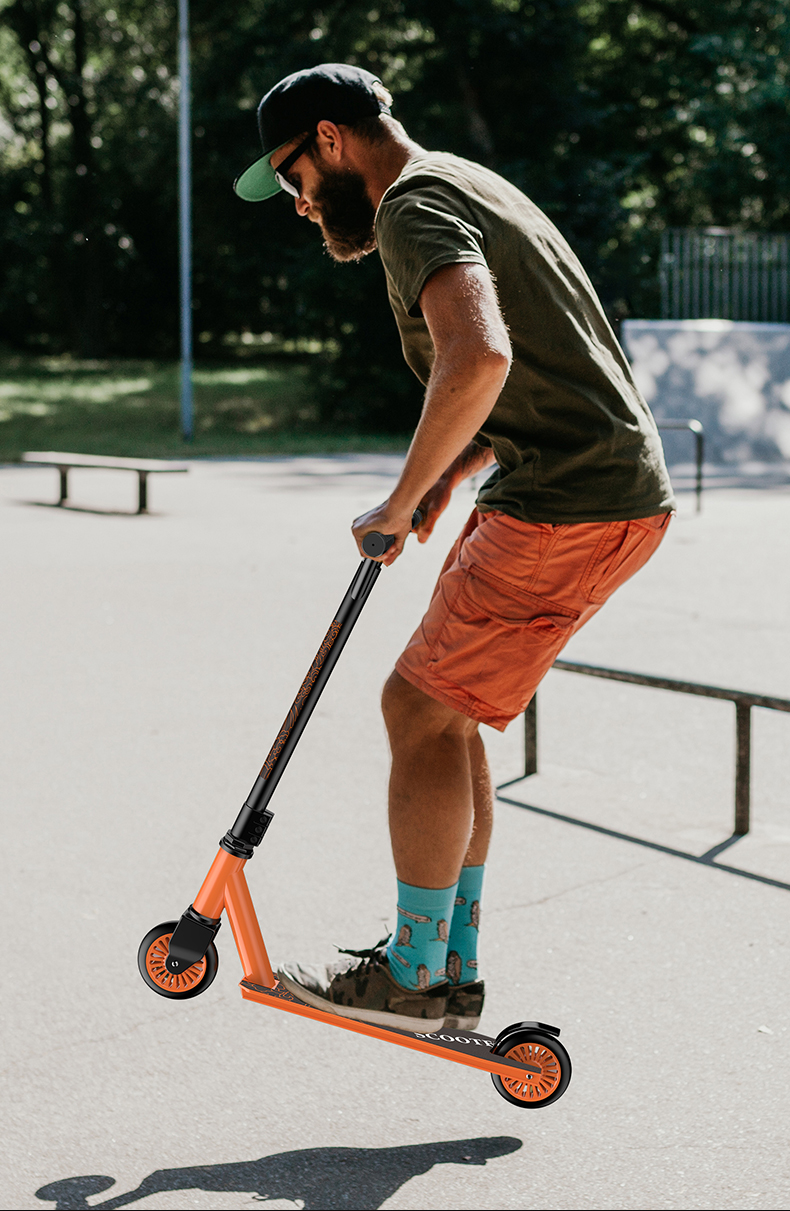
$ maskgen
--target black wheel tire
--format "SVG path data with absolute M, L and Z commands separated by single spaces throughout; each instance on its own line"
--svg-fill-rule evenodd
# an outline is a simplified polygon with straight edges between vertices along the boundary
M 540 1065 L 544 1072 L 544 1076 L 530 1080 L 530 1074 L 525 1073 L 522 1081 L 514 1071 L 514 1078 L 504 1078 L 496 1074 L 491 1074 L 492 1081 L 498 1093 L 508 1102 L 521 1108 L 541 1108 L 556 1102 L 565 1092 L 571 1079 L 572 1067 L 568 1052 L 555 1036 L 542 1031 L 509 1028 L 499 1036 L 493 1050 L 495 1054 L 507 1056 L 516 1051 L 510 1058 Z
M 177 926 L 177 921 L 169 921 L 156 926 L 143 938 L 138 951 L 138 967 L 145 984 L 159 995 L 169 999 L 188 999 L 203 993 L 214 980 L 218 969 L 218 953 L 213 941 L 202 961 L 193 965 L 181 974 L 173 975 L 163 966 L 167 955 L 170 937 Z

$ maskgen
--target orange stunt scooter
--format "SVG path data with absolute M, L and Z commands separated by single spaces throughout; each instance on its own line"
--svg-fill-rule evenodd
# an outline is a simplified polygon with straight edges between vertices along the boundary
M 138 951 L 138 966 L 144 982 L 163 998 L 186 1000 L 207 990 L 219 970 L 215 939 L 224 909 L 228 916 L 243 971 L 240 989 L 245 999 L 492 1073 L 494 1087 L 509 1102 L 520 1107 L 546 1106 L 560 1099 L 571 1078 L 571 1058 L 558 1040 L 559 1028 L 532 1021 L 513 1024 L 492 1038 L 467 1030 L 411 1032 L 393 1027 L 373 1025 L 306 1005 L 278 982 L 272 970 L 243 870 L 262 840 L 274 815 L 267 806 L 336 662 L 383 567 L 376 560 L 394 541 L 394 536 L 368 533 L 362 543 L 365 555 L 332 622 L 255 783 L 236 820 L 220 842 L 220 848 L 192 905 L 176 920 L 160 924 L 145 936 Z M 422 519 L 415 513 L 414 526 Z

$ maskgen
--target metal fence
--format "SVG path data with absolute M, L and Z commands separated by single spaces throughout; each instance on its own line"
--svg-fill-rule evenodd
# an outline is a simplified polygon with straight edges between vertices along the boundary
M 670 229 L 662 233 L 659 274 L 661 291 L 662 319 L 718 318 L 745 321 L 782 322 L 790 321 L 790 236 L 783 234 L 740 233 L 718 228 L 703 229 Z

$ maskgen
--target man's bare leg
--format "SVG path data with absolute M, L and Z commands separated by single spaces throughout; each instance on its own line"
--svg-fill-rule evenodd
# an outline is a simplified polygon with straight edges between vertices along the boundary
M 492 824 L 492 790 L 483 746 L 474 721 L 427 696 L 394 671 L 384 688 L 383 707 L 391 744 L 390 827 L 398 880 L 397 925 L 383 953 L 377 948 L 359 953 L 359 959 L 312 967 L 283 963 L 277 977 L 297 996 L 320 1008 L 329 1000 L 337 1013 L 363 1017 L 366 1006 L 375 1016 L 368 1019 L 380 1024 L 382 1012 L 409 1030 L 437 1029 L 446 1020 L 465 1030 L 476 1029 L 483 1006 L 483 986 L 477 970 L 477 933 L 482 875 Z M 475 892 L 459 897 L 459 877 L 471 879 Z M 454 943 L 456 924 L 461 932 Z
M 392 754 L 389 800 L 389 822 L 397 875 L 401 882 L 424 888 L 446 888 L 457 882 L 462 865 L 479 865 L 485 862 L 492 828 L 493 794 L 484 747 L 475 721 L 433 699 L 394 672 L 386 683 L 382 703 Z

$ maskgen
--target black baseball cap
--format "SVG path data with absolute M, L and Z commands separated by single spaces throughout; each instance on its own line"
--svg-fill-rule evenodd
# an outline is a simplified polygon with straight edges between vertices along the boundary
M 247 168 L 233 184 L 237 196 L 248 201 L 263 201 L 281 190 L 270 164 L 271 155 L 298 135 L 312 131 L 320 121 L 327 120 L 338 124 L 350 124 L 362 118 L 390 112 L 387 91 L 379 78 L 362 68 L 345 64 L 326 64 L 294 73 L 284 78 L 263 97 L 257 110 L 259 130 L 264 153 Z

